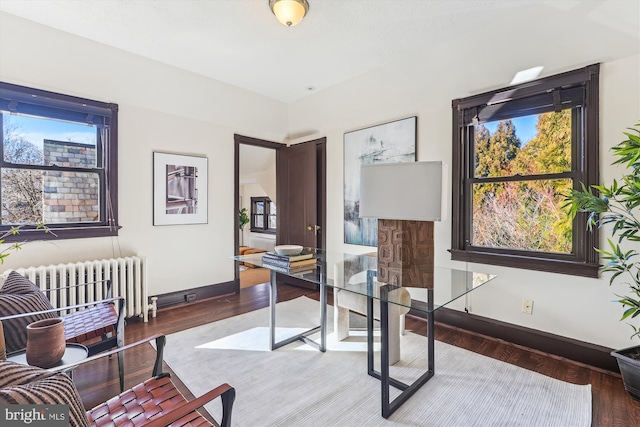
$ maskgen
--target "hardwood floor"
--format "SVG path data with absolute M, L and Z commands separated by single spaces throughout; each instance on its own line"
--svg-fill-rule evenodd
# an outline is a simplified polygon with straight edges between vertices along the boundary
M 472 351 L 565 381 L 577 384 L 591 384 L 593 406 L 592 427 L 640 427 L 640 403 L 631 399 L 625 391 L 619 376 L 560 358 L 534 351 L 502 341 L 470 333 L 436 323 L 436 339 Z M 126 344 L 156 333 L 168 334 L 268 306 L 268 285 L 264 284 L 241 290 L 240 294 L 200 301 L 158 311 L 157 319 L 150 319 L 148 323 L 137 321 L 129 323 L 125 329 Z M 86 407 L 90 408 L 119 393 L 117 357 L 92 362 L 74 371 L 74 379 Z M 126 373 L 126 389 L 150 377 L 155 354 L 150 345 L 145 344 L 127 352 L 125 357 Z M 317 293 L 306 289 L 283 285 L 278 287 L 279 300 L 284 301 L 303 295 L 317 298 Z M 406 328 L 420 334 L 426 334 L 426 323 L 420 319 L 407 318 Z M 178 381 L 185 396 L 192 396 L 186 388 Z M 224 367 L 208 366 L 202 369 L 224 369 Z M 167 346 L 173 345 L 167 339 Z

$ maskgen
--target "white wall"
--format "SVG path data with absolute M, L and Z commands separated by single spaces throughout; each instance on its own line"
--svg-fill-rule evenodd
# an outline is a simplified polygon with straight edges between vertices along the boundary
M 329 88 L 289 105 L 48 28 L 0 12 L 0 80 L 120 104 L 119 163 L 120 237 L 70 240 L 28 244 L 24 250 L 9 257 L 3 268 L 44 264 L 137 253 L 149 257 L 150 295 L 232 280 L 233 264 L 229 259 L 233 251 L 233 139 L 234 133 L 276 141 L 317 128 L 321 132 L 304 138 L 327 137 L 327 244 L 329 249 L 368 253 L 372 248 L 343 244 L 342 143 L 345 132 L 413 115 L 418 116 L 418 160 L 438 159 L 451 163 L 451 100 L 505 86 L 517 70 L 543 63 L 546 76 L 601 61 L 601 112 L 600 117 L 601 177 L 605 182 L 618 175 L 608 148 L 620 141 L 622 130 L 640 120 L 639 54 L 618 61 L 590 56 L 579 35 L 554 33 L 561 42 L 543 51 L 528 50 L 526 55 L 490 55 L 491 51 L 477 46 L 463 51 L 451 49 L 444 43 L 342 84 Z M 607 278 L 593 279 L 483 265 L 472 265 L 468 267 L 498 274 L 500 278 L 471 295 L 470 308 L 473 313 L 614 348 L 630 345 L 631 328 L 618 320 L 622 310 L 611 302 L 624 287 L 609 288 Z M 209 224 L 202 225 L 153 227 L 152 222 L 152 154 L 153 150 L 206 155 L 209 159 Z M 464 264 L 450 261 L 449 256 L 451 220 L 436 224 L 436 264 L 464 268 Z M 512 31 L 504 25 L 483 26 L 485 46 L 499 46 L 500 38 Z M 534 315 L 520 313 L 522 298 L 534 299 Z M 474 42 L 474 33 L 458 35 Z M 619 44 L 611 43 L 611 49 L 623 49 Z
M 327 138 L 327 204 L 327 245 L 329 250 L 362 253 L 372 251 L 370 247 L 343 244 L 343 136 L 345 132 L 414 115 L 418 116 L 418 160 L 442 160 L 451 165 L 452 153 L 451 100 L 509 85 L 512 72 L 493 58 L 484 59 L 472 50 L 460 55 L 439 48 L 427 53 L 434 61 L 420 61 L 411 58 L 318 93 L 292 104 L 289 109 L 291 134 L 303 129 L 320 129 Z M 472 313 L 588 342 L 616 348 L 630 345 L 631 328 L 619 319 L 623 311 L 613 302 L 615 292 L 625 292 L 624 286 L 609 287 L 607 278 L 594 279 L 485 265 L 467 265 L 471 269 L 498 274 L 498 278 L 492 283 L 472 293 L 467 302 Z M 597 58 L 576 62 L 547 54 L 554 67 L 547 75 L 570 70 L 601 61 L 601 96 L 600 117 L 601 179 L 608 182 L 620 172 L 610 165 L 612 158 L 609 148 L 619 142 L 626 127 L 634 125 L 640 118 L 640 57 L 636 55 L 612 62 Z M 447 221 L 435 224 L 436 244 L 436 265 L 466 268 L 464 263 L 451 261 L 447 251 L 451 246 L 451 205 Z M 523 298 L 534 300 L 533 316 L 520 312 Z M 465 298 L 452 305 L 458 309 L 464 308 Z
M 153 295 L 229 281 L 234 278 L 233 253 L 233 230 L 234 212 L 233 167 L 234 133 L 276 141 L 283 140 L 287 133 L 287 105 L 268 98 L 71 35 L 0 12 L 0 80 L 51 91 L 119 104 L 119 210 L 121 230 L 119 238 L 98 238 L 29 243 L 22 251 L 12 254 L 1 269 L 136 254 L 148 257 L 149 294 Z M 209 160 L 208 225 L 152 226 L 152 154 L 153 150 L 206 156 Z
M 273 161 L 270 165 L 268 169 L 256 174 L 256 180 L 261 186 L 264 190 L 265 194 L 269 197 L 272 202 L 277 205 L 276 182 L 276 176 L 275 149 L 273 152 Z

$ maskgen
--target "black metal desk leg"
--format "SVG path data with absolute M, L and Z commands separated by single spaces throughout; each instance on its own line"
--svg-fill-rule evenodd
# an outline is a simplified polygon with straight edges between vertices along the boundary
M 430 308 L 428 316 L 429 324 L 428 329 L 429 333 L 427 350 L 429 359 L 428 364 L 428 369 L 418 378 L 414 380 L 411 384 L 407 384 L 390 377 L 389 356 L 389 293 L 395 288 L 387 284 L 380 286 L 380 318 L 381 340 L 381 364 L 379 377 L 381 382 L 382 417 L 387 418 L 392 414 L 421 387 L 434 375 L 434 359 L 433 361 L 434 349 L 433 318 L 433 289 L 428 290 L 428 299 L 427 303 Z M 394 399 L 390 401 L 390 385 L 401 391 Z M 394 334 L 400 331 L 393 331 Z M 376 376 L 374 372 L 371 376 Z
M 428 339 L 428 370 L 434 376 L 435 356 L 435 347 L 434 316 L 434 292 L 433 288 L 427 290 L 427 304 L 428 310 L 427 317 L 428 323 L 427 327 Z

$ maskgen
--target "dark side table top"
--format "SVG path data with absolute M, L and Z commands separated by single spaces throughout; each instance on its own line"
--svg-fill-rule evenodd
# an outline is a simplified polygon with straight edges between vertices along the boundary
M 56 364 L 50 368 L 56 367 L 80 361 L 86 359 L 88 356 L 88 349 L 84 345 L 73 343 L 67 343 L 65 352 L 61 360 Z M 6 357 L 7 360 L 21 364 L 28 365 L 26 358 L 26 349 Z

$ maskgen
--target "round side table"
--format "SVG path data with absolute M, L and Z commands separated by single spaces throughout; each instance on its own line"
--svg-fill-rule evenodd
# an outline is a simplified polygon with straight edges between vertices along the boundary
M 84 345 L 73 343 L 67 343 L 65 352 L 62 358 L 58 363 L 51 367 L 52 368 L 76 362 L 86 359 L 88 356 L 88 349 Z M 24 365 L 28 365 L 26 358 L 26 350 L 22 350 L 7 357 L 7 360 Z M 72 377 L 71 373 L 75 366 L 66 371 L 70 377 Z

